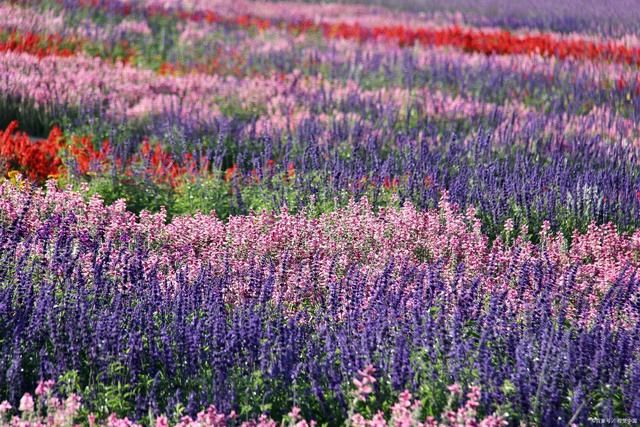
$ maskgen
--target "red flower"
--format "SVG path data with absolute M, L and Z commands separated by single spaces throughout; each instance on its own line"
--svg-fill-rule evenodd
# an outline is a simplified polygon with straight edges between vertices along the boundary
M 383 181 L 383 187 L 389 190 L 394 190 L 397 186 L 399 181 L 398 178 L 385 177 Z
M 287 171 L 287 179 L 290 180 L 294 179 L 296 175 L 295 167 L 293 162 L 291 162 L 288 164 Z
M 77 136 L 73 138 L 73 144 L 70 149 L 72 155 L 77 164 L 78 170 L 81 174 L 85 174 L 91 171 L 92 168 L 98 168 L 98 170 L 108 161 L 111 150 L 110 143 L 107 139 L 103 141 L 99 150 L 95 150 L 91 137 L 87 136 L 79 137 Z
M 230 182 L 233 178 L 235 175 L 238 168 L 236 164 L 234 163 L 232 166 L 225 171 L 225 175 L 224 178 L 225 182 Z

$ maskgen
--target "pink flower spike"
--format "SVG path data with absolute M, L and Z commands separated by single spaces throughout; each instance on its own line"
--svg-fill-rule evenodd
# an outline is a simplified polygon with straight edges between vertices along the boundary
M 32 412 L 34 408 L 34 402 L 33 398 L 30 393 L 25 393 L 22 397 L 20 401 L 19 408 L 20 411 L 25 412 Z
M 65 410 L 69 413 L 73 414 L 77 412 L 79 410 L 81 406 L 80 401 L 81 403 L 81 397 L 76 394 L 72 394 L 66 399 L 65 404 Z
M 38 396 L 43 396 L 50 392 L 52 388 L 55 384 L 55 381 L 51 380 L 42 381 L 42 379 L 38 384 L 35 390 L 35 394 Z
M 288 416 L 292 418 L 295 421 L 299 420 L 301 417 L 300 418 L 301 409 L 299 408 L 300 407 L 294 406 L 288 414 Z
M 358 372 L 358 374 L 364 378 L 369 378 L 373 379 L 373 382 L 375 382 L 375 378 L 372 376 L 374 375 L 376 371 L 375 367 L 371 364 L 368 364 L 367 366 Z
M 373 393 L 373 385 L 376 381 L 375 377 L 372 376 L 375 372 L 375 368 L 370 364 L 358 372 L 358 374 L 361 378 L 359 379 L 357 378 L 353 380 L 353 384 L 355 385 L 356 389 L 356 399 L 359 401 L 365 401 L 369 394 Z

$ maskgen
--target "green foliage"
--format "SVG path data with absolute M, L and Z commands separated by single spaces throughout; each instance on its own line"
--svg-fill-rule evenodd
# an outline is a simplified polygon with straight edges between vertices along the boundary
M 139 213 L 143 210 L 147 210 L 153 212 L 158 212 L 161 208 L 171 207 L 173 204 L 174 196 L 173 191 L 169 185 L 157 184 L 150 180 L 136 177 L 124 177 L 117 174 L 112 176 L 95 176 L 86 181 L 87 187 L 86 197 L 89 197 L 95 194 L 99 194 L 108 205 L 120 199 L 124 199 L 127 205 L 127 209 L 135 213 Z M 77 190 L 81 190 L 82 188 L 77 180 L 67 181 Z M 66 179 L 61 180 L 62 185 L 67 183 Z
M 172 206 L 170 206 L 169 211 L 170 215 L 191 214 L 197 212 L 208 214 L 215 211 L 219 218 L 226 218 L 232 213 L 231 186 L 223 180 L 218 178 L 198 178 L 194 181 L 186 181 L 176 188 Z
M 54 125 L 61 123 L 64 117 L 74 118 L 77 113 L 72 109 L 65 109 L 61 108 L 57 111 L 51 111 L 42 107 L 36 106 L 34 102 L 0 95 L 0 132 L 4 130 L 12 121 L 17 120 L 19 123 L 19 130 L 27 133 L 33 137 L 37 137 L 46 138 Z

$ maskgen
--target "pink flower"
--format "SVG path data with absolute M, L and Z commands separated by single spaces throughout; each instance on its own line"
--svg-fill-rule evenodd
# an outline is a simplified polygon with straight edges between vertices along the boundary
M 156 420 L 155 426 L 158 427 L 168 427 L 169 425 L 169 423 L 167 417 L 163 415 L 160 415 Z
M 35 394 L 38 396 L 42 396 L 50 392 L 52 388 L 55 384 L 55 380 L 49 380 L 43 381 L 41 380 L 38 384 L 35 390 Z
M 105 424 L 109 427 L 138 427 L 138 424 L 134 423 L 127 418 L 121 419 L 115 414 L 111 414 L 108 418 L 107 420 L 107 424 Z
M 367 421 L 361 414 L 355 413 L 357 414 L 353 414 L 350 421 L 351 421 L 351 425 L 355 427 L 363 427 L 367 426 Z
M 12 408 L 11 404 L 7 401 L 5 400 L 0 403 L 0 414 L 3 414 L 7 412 Z
M 65 409 L 68 413 L 72 414 L 77 412 L 80 408 L 81 404 L 80 405 L 81 397 L 76 394 L 72 394 L 66 399 L 65 404 Z
M 369 426 L 372 427 L 387 427 L 387 423 L 384 417 L 384 416 L 383 412 L 379 411 L 374 415 L 374 416 L 372 420 L 369 422 Z M 396 422 L 394 425 L 400 427 L 409 427 L 411 426 L 410 422 L 412 421 L 409 418 L 409 424 L 404 424 Z M 398 421 L 400 420 L 396 420 L 394 421 Z
M 450 393 L 454 394 L 456 395 L 461 393 L 462 391 L 462 389 L 460 385 L 456 383 L 453 384 L 447 387 Z
M 19 408 L 20 411 L 25 412 L 32 412 L 34 408 L 34 401 L 32 395 L 28 393 L 25 393 L 22 397 L 20 401 Z
M 409 391 L 405 390 L 400 395 L 397 403 L 393 405 L 392 410 L 392 425 L 399 427 L 411 427 L 414 423 L 414 417 L 411 399 L 412 399 L 412 395 Z M 416 406 L 416 412 L 419 408 L 419 406 Z
M 205 410 L 207 411 L 202 411 L 197 414 L 197 422 L 203 425 L 210 427 L 222 427 L 226 426 L 226 417 L 224 413 L 218 412 L 215 406 L 211 405 Z
M 300 413 L 301 413 L 301 409 L 299 407 L 295 406 L 294 406 L 288 414 L 289 417 L 294 421 L 296 421 L 300 419 L 301 418 Z
M 49 409 L 53 409 L 57 410 L 60 409 L 61 403 L 59 398 L 54 396 L 53 396 L 48 399 L 47 400 L 47 406 Z
M 356 387 L 356 399 L 359 401 L 365 401 L 368 395 L 373 392 L 373 384 L 377 381 L 373 376 L 375 369 L 372 364 L 368 364 L 365 368 L 357 372 L 361 379 L 354 379 L 353 383 Z

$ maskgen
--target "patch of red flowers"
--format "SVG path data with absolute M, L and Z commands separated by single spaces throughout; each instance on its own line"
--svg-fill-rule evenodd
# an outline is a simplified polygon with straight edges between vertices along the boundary
M 0 52 L 6 52 L 27 53 L 42 58 L 49 56 L 55 56 L 68 57 L 80 53 L 87 44 L 87 40 L 75 37 L 64 37 L 57 34 L 41 34 L 29 32 L 24 33 L 13 31 L 10 33 L 2 33 L 0 30 Z M 123 54 L 120 54 L 113 58 L 115 60 L 120 60 L 127 64 L 136 54 L 135 50 L 126 39 L 118 42 Z
M 384 188 L 388 190 L 394 190 L 398 187 L 399 182 L 398 178 L 394 177 L 392 177 L 386 176 L 388 177 L 384 177 L 383 184 Z
M 188 174 L 194 174 L 198 172 L 193 157 L 189 154 L 185 155 L 182 164 L 177 163 L 172 155 L 164 150 L 160 144 L 152 145 L 148 138 L 144 140 L 138 153 L 125 163 L 122 159 L 115 156 L 109 140 L 104 140 L 100 145 L 99 149 L 95 149 L 91 138 L 87 136 L 74 137 L 69 151 L 77 166 L 77 173 L 86 174 L 90 172 L 103 173 L 110 164 L 114 164 L 118 168 L 124 167 L 124 173 L 129 176 L 133 176 L 136 165 L 141 166 L 143 173 L 157 183 L 166 184 L 176 187 L 180 178 Z
M 154 182 L 173 186 L 177 185 L 179 178 L 188 173 L 196 173 L 195 163 L 190 155 L 185 155 L 183 165 L 178 164 L 170 154 L 164 150 L 160 144 L 152 145 L 148 139 L 144 140 L 138 153 L 125 162 L 120 158 L 116 157 L 113 151 L 109 140 L 104 140 L 100 145 L 99 149 L 95 149 L 91 138 L 87 136 L 74 137 L 69 150 L 71 157 L 76 163 L 78 173 L 85 174 L 92 172 L 97 173 L 104 173 L 106 168 L 113 164 L 118 168 L 123 168 L 125 175 L 132 176 L 137 172 L 141 171 Z
M 63 140 L 61 131 L 57 126 L 52 129 L 47 139 L 30 138 L 25 132 L 16 132 L 18 125 L 18 121 L 13 121 L 0 135 L 0 170 L 5 174 L 10 171 L 15 170 L 19 171 L 32 180 L 39 182 L 45 181 L 48 177 L 58 175 L 63 170 L 63 164 L 58 154 Z
M 154 181 L 159 183 L 168 184 L 173 187 L 177 185 L 179 178 L 183 176 L 190 170 L 194 169 L 192 158 L 187 156 L 183 165 L 178 164 L 168 152 L 164 151 L 160 144 L 156 144 L 152 146 L 149 140 L 145 140 L 142 145 L 140 150 L 140 154 L 134 157 L 133 162 L 141 161 L 145 166 L 145 173 L 151 176 Z
M 293 162 L 290 162 L 287 167 L 287 178 L 288 180 L 292 180 L 295 179 L 296 174 L 295 167 Z
M 69 151 L 76 164 L 78 172 L 81 174 L 86 174 L 92 171 L 101 170 L 103 165 L 107 162 L 111 153 L 111 148 L 109 140 L 104 140 L 99 150 L 96 150 L 93 145 L 92 139 L 88 136 L 76 137 L 78 136 L 72 138 L 72 140 Z
M 417 44 L 440 46 L 452 46 L 468 52 L 476 52 L 489 55 L 498 54 L 536 54 L 544 56 L 555 56 L 562 59 L 567 58 L 594 60 L 602 60 L 632 64 L 640 64 L 640 49 L 611 42 L 597 42 L 578 38 L 572 39 L 561 39 L 548 34 L 520 35 L 507 31 L 487 31 L 454 26 L 440 29 L 422 28 L 415 29 L 398 26 L 363 27 L 358 24 L 339 23 L 331 24 L 322 23 L 316 27 L 328 38 L 354 39 L 359 41 L 382 40 L 394 42 L 401 46 L 411 46 Z M 303 24 L 306 29 L 310 24 Z
M 227 168 L 224 174 L 224 182 L 228 182 L 232 181 L 238 170 L 238 166 L 234 163 L 231 167 Z
M 48 35 L 41 35 L 29 32 L 23 34 L 14 31 L 3 37 L 4 41 L 0 41 L 0 52 L 9 51 L 32 54 L 39 57 L 52 56 L 70 56 L 76 53 L 81 47 L 81 41 L 74 39 L 66 39 L 59 35 L 52 34 Z
M 99 148 L 95 149 L 91 136 L 74 136 L 66 140 L 58 126 L 52 129 L 47 139 L 32 138 L 23 132 L 17 132 L 19 122 L 13 121 L 4 131 L 0 131 L 0 172 L 4 175 L 11 171 L 19 171 L 31 180 L 41 183 L 50 178 L 67 172 L 62 159 L 66 158 L 75 165 L 74 172 L 83 175 L 91 173 L 103 173 L 109 165 L 115 165 L 118 169 L 124 166 L 125 174 L 133 176 L 136 165 L 142 167 L 142 171 L 155 182 L 176 186 L 182 177 L 204 172 L 209 166 L 205 163 L 198 168 L 192 156 L 187 154 L 180 163 L 176 162 L 170 153 L 166 152 L 159 143 L 152 145 L 147 139 L 143 142 L 138 153 L 125 163 L 115 156 L 109 140 L 102 141 Z

